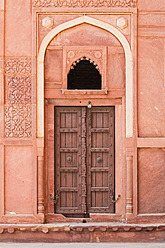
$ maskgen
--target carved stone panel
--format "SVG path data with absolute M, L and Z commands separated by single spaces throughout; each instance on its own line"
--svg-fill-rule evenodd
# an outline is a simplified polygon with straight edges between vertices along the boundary
M 22 57 L 14 58 L 16 57 L 5 58 L 5 104 L 6 102 L 5 109 L 5 137 L 10 138 L 27 138 L 32 136 L 32 84 L 31 80 L 32 66 L 32 62 L 31 58 L 27 57 Z
M 7 87 L 6 98 L 7 98 L 6 101 L 12 104 L 20 103 L 23 104 L 30 104 L 31 102 L 32 92 L 31 81 L 31 77 L 27 76 L 10 76 L 6 77 L 6 89 Z
M 29 105 L 24 106 L 24 105 L 9 105 L 5 106 L 5 136 L 8 137 L 13 137 L 18 138 L 23 137 L 27 138 L 31 136 L 32 136 L 32 107 Z
M 25 57 L 15 58 L 11 57 L 13 58 L 6 58 L 5 63 L 5 73 L 8 74 L 31 74 L 32 63 L 31 58 Z
M 95 7 L 93 8 L 102 7 L 107 7 L 105 8 L 112 7 L 136 7 L 137 0 L 101 0 L 103 1 L 97 0 L 33 0 L 33 7 L 53 7 L 74 8 L 72 7 L 86 8 Z

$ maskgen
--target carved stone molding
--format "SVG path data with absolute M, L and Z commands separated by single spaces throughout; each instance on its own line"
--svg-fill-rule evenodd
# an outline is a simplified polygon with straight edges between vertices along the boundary
M 51 225 L 49 224 L 29 225 L 24 225 L 18 224 L 13 225 L 13 224 L 0 225 L 0 235 L 3 235 L 8 233 L 12 233 L 12 239 L 13 237 L 13 233 L 16 232 L 25 233 L 23 232 L 28 232 L 32 234 L 41 233 L 43 233 L 47 235 L 52 232 L 58 234 L 58 232 L 63 232 L 64 236 L 66 234 L 64 233 L 69 233 L 73 236 L 73 232 L 72 234 L 73 231 L 75 235 L 77 232 L 79 236 L 81 234 L 79 233 L 88 232 L 97 232 L 97 235 L 100 231 L 102 233 L 100 234 L 107 233 L 120 233 L 124 232 L 128 233 L 145 232 L 145 236 L 148 233 L 152 233 L 152 236 L 154 231 L 158 232 L 162 232 L 163 236 L 164 235 L 165 229 L 165 225 L 163 224 L 116 224 L 116 223 L 104 225 L 104 227 L 100 222 L 100 225 L 93 223 L 91 226 L 91 223 L 86 225 L 85 226 L 74 223 L 70 224 L 64 223 L 60 225 L 59 225 L 52 223 Z M 112 238 L 110 235 L 109 237 L 112 242 Z M 105 239 L 107 243 L 107 238 L 105 235 Z M 52 237 L 56 237 L 59 235 L 55 235 Z M 68 238 L 68 243 L 71 239 Z M 39 241 L 41 238 L 41 236 L 39 236 Z M 27 238 L 25 235 L 25 239 L 27 240 Z M 48 239 L 50 240 L 50 238 L 48 235 Z M 82 235 L 82 241 L 84 237 Z M 130 237 L 127 238 L 130 239 Z M 32 236 L 27 236 L 30 237 Z M 136 241 L 136 236 L 135 239 Z
M 13 57 L 11 58 L 6 58 L 5 61 L 5 73 L 8 74 L 31 74 L 32 70 L 32 62 L 31 58 L 27 57 L 13 58 Z
M 37 141 L 37 159 L 38 175 L 38 210 L 38 214 L 44 214 L 44 139 L 42 138 L 38 138 Z
M 81 61 L 84 60 L 88 61 L 94 65 L 96 69 L 100 72 L 100 70 L 98 66 L 95 62 L 96 61 L 92 61 L 91 59 L 84 56 L 82 57 L 77 60 L 73 62 L 70 68 L 71 69 L 75 69 L 76 65 Z
M 61 7 L 72 8 L 77 7 L 81 8 L 86 7 L 84 8 L 93 7 L 95 8 L 100 7 L 136 7 L 137 0 L 33 0 L 33 7 Z
M 105 65 L 104 62 L 105 59 L 106 61 L 106 48 L 104 47 L 82 47 L 78 46 L 76 47 L 70 47 L 64 48 L 64 58 L 66 62 L 67 72 L 69 71 L 72 64 L 73 63 L 77 61 L 77 62 L 84 59 L 91 61 L 91 63 L 99 65 L 97 69 L 101 71 L 101 72 Z
M 127 184 L 126 201 L 126 213 L 128 214 L 132 214 L 133 212 L 133 156 L 127 156 L 126 160 L 127 162 Z
M 10 76 L 6 77 L 6 82 L 7 94 L 6 99 L 10 104 L 14 104 L 18 103 L 23 104 L 30 104 L 31 102 L 32 94 L 31 77 L 29 76 Z
M 32 136 L 32 107 L 29 105 L 6 105 L 5 108 L 5 136 L 13 138 L 13 137 L 18 138 L 22 137 L 27 138 Z

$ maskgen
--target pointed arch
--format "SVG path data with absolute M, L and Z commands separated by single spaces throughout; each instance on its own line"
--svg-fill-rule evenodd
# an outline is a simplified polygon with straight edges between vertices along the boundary
M 45 52 L 48 45 L 53 38 L 59 33 L 65 30 L 81 24 L 86 23 L 98 27 L 107 31 L 111 33 L 119 40 L 122 45 L 124 49 L 125 54 L 126 70 L 126 137 L 129 138 L 133 137 L 133 58 L 130 46 L 126 38 L 118 29 L 111 25 L 102 21 L 84 15 L 74 19 L 70 21 L 64 23 L 56 27 L 49 32 L 44 38 L 41 44 L 37 60 L 37 138 L 44 138 L 44 62 Z
M 102 76 L 101 76 L 99 68 L 97 64 L 89 58 L 88 58 L 84 56 L 82 57 L 81 57 L 77 60 L 73 62 L 67 75 L 67 89 L 86 89 L 88 90 L 97 89 L 101 90 L 102 84 Z
M 69 70 L 74 68 L 76 65 L 77 64 L 81 61 L 85 60 L 88 61 L 94 65 L 96 69 L 100 72 L 99 66 L 95 63 L 95 61 L 88 57 L 87 58 L 84 54 L 84 56 L 82 56 L 75 60 L 72 64 Z

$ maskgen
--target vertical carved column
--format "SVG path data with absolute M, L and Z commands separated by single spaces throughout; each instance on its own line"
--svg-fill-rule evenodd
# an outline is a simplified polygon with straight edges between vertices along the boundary
M 128 214 L 132 214 L 133 212 L 133 156 L 129 156 L 126 158 L 127 162 L 127 183 L 126 200 L 126 213 Z
M 82 138 L 81 136 L 82 140 L 82 169 L 81 173 L 82 177 L 82 184 L 81 182 L 82 186 L 82 212 L 85 213 L 86 213 L 86 180 L 85 182 L 86 176 L 86 109 L 84 106 L 82 109 Z
M 37 161 L 38 177 L 38 214 L 43 214 L 44 212 L 44 139 L 42 138 L 38 138 L 37 141 Z

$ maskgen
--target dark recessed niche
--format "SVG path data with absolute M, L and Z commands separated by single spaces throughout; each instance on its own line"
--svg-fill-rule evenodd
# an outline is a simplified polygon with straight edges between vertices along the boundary
M 101 80 L 102 82 L 101 74 L 100 74 L 98 66 L 91 60 L 86 58 L 87 57 L 83 57 L 72 64 L 71 68 L 67 76 L 67 89 L 71 89 L 92 90 L 101 90 Z

